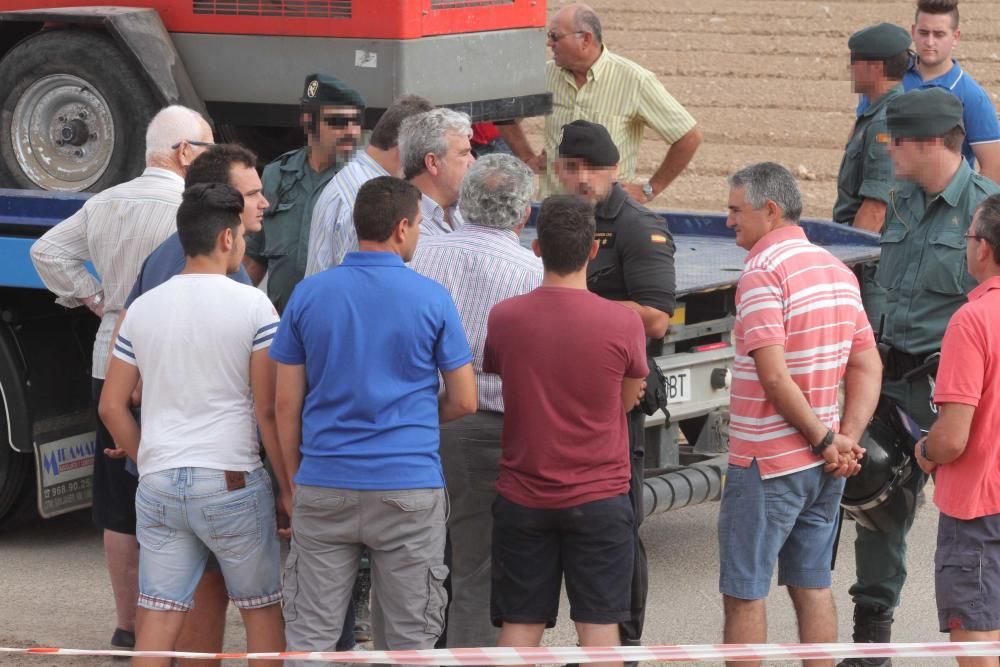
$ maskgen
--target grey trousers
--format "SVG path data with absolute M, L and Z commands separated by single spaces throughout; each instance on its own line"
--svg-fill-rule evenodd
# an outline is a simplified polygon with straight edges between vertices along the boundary
M 375 649 L 396 650 L 432 648 L 443 629 L 446 598 L 444 583 L 449 571 L 443 563 L 448 501 L 445 489 L 365 491 L 299 486 L 294 496 L 291 547 L 284 569 L 284 610 L 286 643 L 289 651 L 333 651 L 339 637 L 364 546 L 368 548 L 372 563 L 373 591 L 378 602 L 380 627 L 375 639 Z M 302 667 L 324 663 L 289 661 Z
M 481 411 L 441 426 L 440 454 L 451 503 L 451 512 L 448 524 L 452 550 L 451 573 L 451 599 L 448 616 L 447 648 L 496 646 L 500 630 L 493 626 L 490 620 L 492 504 L 496 496 L 496 481 L 501 450 L 503 413 Z

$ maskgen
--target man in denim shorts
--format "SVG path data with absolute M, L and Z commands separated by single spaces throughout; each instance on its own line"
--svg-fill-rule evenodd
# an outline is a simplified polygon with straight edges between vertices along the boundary
M 979 284 L 969 294 L 969 301 L 953 315 L 945 332 L 933 398 L 940 412 L 928 436 L 916 444 L 915 457 L 926 474 L 936 471 L 934 501 L 940 511 L 937 546 L 934 562 L 936 598 L 941 632 L 949 632 L 951 641 L 1000 641 L 1000 496 L 1000 448 L 997 443 L 996 426 L 1000 410 L 1000 376 L 995 372 L 1000 359 L 1000 194 L 993 194 L 978 205 L 966 237 L 967 270 Z M 997 665 L 997 657 L 958 658 L 959 666 Z
M 211 182 L 186 189 L 177 214 L 178 235 L 186 257 L 185 271 L 139 297 L 131 306 L 118 332 L 99 411 L 118 448 L 137 461 L 140 478 L 136 499 L 137 535 L 140 546 L 137 650 L 173 650 L 210 552 L 218 559 L 230 598 L 243 614 L 249 652 L 282 650 L 280 564 L 274 501 L 270 480 L 260 461 L 257 427 L 280 480 L 284 479 L 273 413 L 275 368 L 266 353 L 278 324 L 278 314 L 262 292 L 226 277 L 238 268 L 244 251 L 243 195 L 229 185 Z M 141 374 L 143 419 L 141 435 L 128 405 Z M 137 664 L 169 665 L 169 658 L 137 660 Z
M 831 559 L 844 476 L 857 473 L 862 449 L 857 445 L 878 401 L 881 364 L 854 274 L 828 252 L 810 243 L 798 223 L 802 205 L 796 182 L 788 171 L 775 163 L 759 163 L 731 175 L 727 226 L 735 231 L 737 245 L 749 251 L 736 293 L 735 350 L 731 396 L 730 463 L 719 517 L 720 589 L 724 597 L 725 643 L 766 643 L 765 603 L 776 561 L 779 585 L 787 586 L 796 610 L 801 642 L 835 642 L 837 623 L 831 590 Z M 844 418 L 839 418 L 838 389 L 842 379 L 846 387 Z

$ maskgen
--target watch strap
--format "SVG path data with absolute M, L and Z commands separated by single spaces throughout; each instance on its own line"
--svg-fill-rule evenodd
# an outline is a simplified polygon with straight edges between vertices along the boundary
M 827 433 L 821 441 L 811 447 L 811 450 L 814 455 L 821 456 L 824 450 L 828 447 L 833 444 L 835 434 L 832 429 L 828 429 Z

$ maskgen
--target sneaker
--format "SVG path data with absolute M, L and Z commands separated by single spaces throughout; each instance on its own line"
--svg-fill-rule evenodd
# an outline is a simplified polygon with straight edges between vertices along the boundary
M 135 636 L 134 632 L 125 630 L 121 628 L 116 628 L 110 642 L 113 647 L 127 649 L 133 649 L 135 646 Z

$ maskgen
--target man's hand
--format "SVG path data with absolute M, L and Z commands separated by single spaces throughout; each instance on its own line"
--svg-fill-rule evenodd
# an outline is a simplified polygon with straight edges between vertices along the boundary
M 124 449 L 118 448 L 105 448 L 103 451 L 104 455 L 112 459 L 121 459 L 127 457 L 127 453 Z
M 82 300 L 85 306 L 99 318 L 103 319 L 104 313 L 104 300 L 103 293 L 99 292 Z
M 538 174 L 544 174 L 547 170 L 547 153 L 543 149 L 540 153 L 526 161 L 527 166 L 533 171 Z
M 293 499 L 293 493 L 291 490 L 285 493 L 280 493 L 276 498 L 276 504 L 277 530 L 278 536 L 284 539 L 290 539 L 292 531 L 291 526 Z
M 646 390 L 647 386 L 647 380 L 643 378 L 641 385 L 638 396 L 636 398 L 635 403 L 632 407 L 633 409 L 639 405 L 645 395 Z
M 644 205 L 656 197 L 655 193 L 651 199 L 647 199 L 642 190 L 642 186 L 640 184 L 632 183 L 619 183 L 623 190 L 633 199 L 640 204 Z
M 922 445 L 927 439 L 926 435 L 915 444 L 914 452 L 914 456 L 922 471 L 929 475 L 935 471 L 937 464 L 924 457 L 921 450 Z
M 841 434 L 836 434 L 832 444 L 825 449 L 822 454 L 825 463 L 824 470 L 836 477 L 849 477 L 857 474 L 861 468 L 860 459 L 865 455 L 865 450 L 855 441 Z

